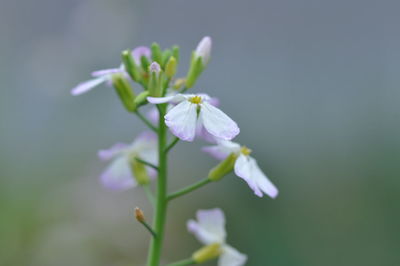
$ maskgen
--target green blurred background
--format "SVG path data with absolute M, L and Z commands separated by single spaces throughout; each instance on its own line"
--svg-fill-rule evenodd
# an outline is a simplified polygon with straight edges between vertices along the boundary
M 250 256 L 248 265 L 261 266 L 338 266 L 400 265 L 399 163 L 400 157 L 400 88 L 400 34 L 399 1 L 349 0 L 345 1 L 305 0 L 218 1 L 214 0 L 115 1 L 101 0 L 14 0 L 0 0 L 0 126 L 0 265 L 25 266 L 109 266 L 144 265 L 149 235 L 133 220 L 133 208 L 140 205 L 150 217 L 151 211 L 140 189 L 117 193 L 103 189 L 96 178 L 105 166 L 96 157 L 96 151 L 119 141 L 130 142 L 144 127 L 137 119 L 123 110 L 113 90 L 104 86 L 80 97 L 70 97 L 69 90 L 79 82 L 87 79 L 92 70 L 118 66 L 121 50 L 157 41 L 164 47 L 179 43 L 182 49 L 181 75 L 185 74 L 191 51 L 204 34 L 212 36 L 214 43 L 212 59 L 195 91 L 204 91 L 221 99 L 221 108 L 237 121 L 243 131 L 237 139 L 252 148 L 259 163 L 281 192 L 276 200 L 255 197 L 245 183 L 233 175 L 170 205 L 164 259 L 169 262 L 189 256 L 200 244 L 186 231 L 185 224 L 197 209 L 219 207 L 225 211 L 228 221 L 229 243 Z M 202 142 L 180 143 L 171 158 L 171 191 L 202 178 L 216 162 L 199 151 Z

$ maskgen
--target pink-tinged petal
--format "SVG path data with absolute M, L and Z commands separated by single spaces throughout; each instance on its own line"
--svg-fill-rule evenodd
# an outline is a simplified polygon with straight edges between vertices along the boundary
M 75 96 L 80 95 L 89 91 L 95 87 L 107 80 L 103 77 L 99 77 L 99 78 L 89 80 L 81 83 L 71 90 L 71 94 Z
M 220 104 L 220 100 L 218 98 L 212 97 L 207 101 L 210 103 L 210 104 L 216 107 L 218 107 Z
M 241 266 L 245 264 L 247 260 L 247 255 L 241 253 L 232 247 L 226 244 L 223 248 L 223 252 L 220 256 L 218 262 L 218 266 Z
M 165 116 L 165 123 L 170 129 L 173 134 L 183 140 L 188 141 L 193 141 L 195 136 L 196 131 L 197 113 L 197 105 L 193 104 L 188 101 L 184 101 L 172 108 Z
M 120 67 L 121 68 L 116 68 L 108 69 L 98 70 L 91 73 L 92 76 L 95 77 L 100 77 L 110 75 L 112 74 L 124 72 L 124 69 Z
M 225 223 L 225 218 L 223 213 L 220 209 L 216 208 L 216 209 L 204 210 L 200 210 L 196 213 L 197 221 L 193 220 L 189 220 L 187 224 L 188 230 L 189 232 L 193 233 L 200 242 L 206 245 L 214 243 L 224 243 L 226 238 Z
M 125 190 L 136 186 L 136 182 L 133 177 L 128 159 L 124 156 L 121 156 L 113 161 L 105 171 L 101 174 L 100 179 L 104 187 L 114 190 Z
M 200 57 L 202 57 L 203 64 L 206 65 L 208 62 L 210 57 L 211 51 L 212 41 L 210 37 L 208 36 L 204 37 L 203 38 L 198 45 L 195 51 L 195 54 Z
M 261 197 L 263 196 L 262 192 L 259 188 L 252 175 L 253 171 L 252 170 L 252 166 L 248 157 L 241 154 L 237 159 L 235 163 L 234 170 L 236 175 L 246 181 L 248 185 L 254 192 L 257 196 Z
M 202 139 L 207 142 L 212 143 L 217 143 L 217 138 L 209 133 L 204 127 L 202 122 L 200 118 L 198 118 L 198 121 L 196 129 L 196 136 Z
M 111 159 L 118 155 L 119 155 L 129 147 L 130 146 L 124 143 L 117 143 L 108 149 L 98 151 L 98 157 L 102 160 L 106 161 Z
M 150 59 L 151 55 L 151 51 L 148 47 L 144 46 L 139 46 L 132 50 L 132 55 L 136 64 L 139 65 L 141 64 L 141 57 L 144 56 Z
M 229 117 L 219 109 L 204 101 L 201 105 L 200 116 L 202 120 L 204 126 L 207 131 L 214 136 L 221 139 L 226 140 L 232 140 L 235 136 L 239 134 L 240 130 L 236 123 Z
M 157 108 L 154 107 L 152 108 L 147 112 L 146 116 L 152 123 L 157 124 L 158 124 L 159 120 L 159 113 L 157 109 Z
M 259 167 L 255 159 L 250 157 L 250 162 L 252 170 L 252 176 L 260 190 L 261 190 L 266 194 L 272 198 L 276 198 L 279 192 L 275 185 L 274 185 L 262 171 Z
M 237 143 L 230 141 L 220 140 L 217 145 L 205 147 L 201 150 L 208 153 L 215 158 L 221 160 L 225 159 L 229 154 L 234 153 L 238 153 L 240 150 L 240 145 Z

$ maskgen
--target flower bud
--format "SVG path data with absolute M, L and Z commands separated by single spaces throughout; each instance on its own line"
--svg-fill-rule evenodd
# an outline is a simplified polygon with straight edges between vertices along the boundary
M 151 46 L 152 58 L 152 60 L 160 64 L 162 63 L 162 52 L 159 45 L 157 43 L 153 43 Z
M 140 223 L 144 223 L 146 220 L 144 216 L 144 214 L 142 210 L 140 208 L 136 207 L 135 210 L 135 216 L 136 220 L 140 222 Z
M 120 73 L 117 73 L 112 75 L 112 83 L 118 95 L 124 106 L 129 112 L 133 112 L 136 110 L 136 106 L 134 102 L 135 97 L 133 89 L 130 84 L 128 80 L 124 77 L 124 75 Z
M 180 50 L 179 46 L 174 45 L 172 48 L 172 56 L 174 56 L 177 61 L 178 62 L 179 62 L 180 56 Z
M 134 177 L 140 186 L 141 185 L 145 185 L 149 183 L 150 182 L 150 178 L 148 175 L 147 170 L 144 164 L 140 162 L 139 162 L 134 158 L 132 158 L 131 163 L 131 169 Z
M 177 61 L 174 56 L 171 56 L 168 61 L 165 67 L 165 72 L 166 76 L 170 79 L 176 74 L 177 65 Z
M 144 91 L 140 93 L 135 97 L 134 103 L 135 101 L 136 106 L 140 106 L 146 103 L 147 101 L 147 97 L 149 96 L 149 92 L 148 91 Z
M 231 153 L 230 155 L 209 171 L 208 178 L 212 181 L 217 181 L 219 180 L 232 171 L 238 155 L 234 153 Z
M 196 57 L 195 52 L 193 52 L 192 57 L 191 64 L 188 73 L 186 77 L 186 87 L 188 88 L 192 88 L 200 75 L 202 72 L 204 68 L 201 57 Z
M 193 252 L 192 258 L 196 263 L 200 264 L 205 262 L 216 258 L 222 253 L 221 246 L 219 243 L 215 243 L 213 244 L 208 245 L 204 247 L 203 247 L 194 253 Z
M 150 96 L 157 97 L 161 96 L 162 92 L 161 79 L 161 74 L 160 76 L 161 71 L 161 67 L 160 66 L 157 62 L 152 62 L 149 68 L 149 70 L 150 74 L 148 86 L 149 94 Z
M 166 64 L 171 56 L 172 56 L 172 54 L 171 50 L 167 49 L 162 53 L 162 64 L 161 64 L 165 70 L 165 68 Z
M 211 52 L 212 42 L 211 38 L 208 36 L 204 37 L 203 38 L 198 45 L 195 51 L 196 58 L 197 57 L 198 57 L 202 58 L 202 62 L 204 67 L 208 64 L 210 57 Z
M 130 50 L 126 50 L 122 52 L 122 60 L 124 65 L 127 72 L 134 81 L 139 82 L 140 82 L 141 78 L 140 72 L 140 68 L 137 66 Z

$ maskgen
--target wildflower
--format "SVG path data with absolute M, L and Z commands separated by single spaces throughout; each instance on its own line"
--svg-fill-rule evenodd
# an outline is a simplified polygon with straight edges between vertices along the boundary
M 217 145 L 205 147 L 204 146 L 203 150 L 219 160 L 223 160 L 233 153 L 237 156 L 234 166 L 234 171 L 237 176 L 245 180 L 249 186 L 254 192 L 257 196 L 262 197 L 264 193 L 274 199 L 278 194 L 278 190 L 267 177 L 262 171 L 259 167 L 255 159 L 250 156 L 251 150 L 232 141 L 218 140 Z
M 193 220 L 189 220 L 187 224 L 188 231 L 194 234 L 199 241 L 205 245 L 211 245 L 220 244 L 220 254 L 218 264 L 220 266 L 239 266 L 244 265 L 247 260 L 247 256 L 241 253 L 232 247 L 226 244 L 226 240 L 225 221 L 224 213 L 218 208 L 207 210 L 200 210 L 196 212 L 197 221 Z
M 134 159 L 138 157 L 153 164 L 157 164 L 157 143 L 155 134 L 148 132 L 144 132 L 131 144 L 118 143 L 107 150 L 100 150 L 98 153 L 99 158 L 104 161 L 113 160 L 106 170 L 101 174 L 100 179 L 103 185 L 108 188 L 116 190 L 125 190 L 137 186 L 137 184 L 145 184 L 149 181 L 147 173 L 154 177 L 155 173 L 153 168 L 145 167 Z
M 210 102 L 212 98 L 206 94 L 178 94 L 174 96 L 162 97 L 149 97 L 147 98 L 150 103 L 156 104 L 167 103 L 167 102 L 176 104 L 165 116 L 165 122 L 174 135 L 185 141 L 193 141 L 196 134 L 196 130 L 199 125 L 204 127 L 205 130 L 212 135 L 220 139 L 229 140 L 235 137 L 241 131 L 234 121 L 219 109 L 213 106 Z
M 189 88 L 193 87 L 193 86 L 200 75 L 207 65 L 209 61 L 211 52 L 212 42 L 211 38 L 207 36 L 201 40 L 196 49 L 193 53 L 188 73 L 186 79 L 186 87 Z

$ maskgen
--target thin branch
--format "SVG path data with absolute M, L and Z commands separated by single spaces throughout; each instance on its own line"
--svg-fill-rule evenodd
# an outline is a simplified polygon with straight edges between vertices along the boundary
M 136 161 L 137 161 L 154 169 L 157 171 L 158 171 L 158 166 L 157 166 L 153 164 L 138 157 L 135 157 Z
M 169 144 L 168 145 L 166 149 L 165 150 L 166 154 L 167 153 L 177 144 L 180 139 L 177 137 L 175 137 L 173 141 Z
M 169 201 L 178 197 L 182 196 L 199 188 L 211 182 L 211 180 L 207 178 L 204 179 L 199 181 L 187 187 L 180 190 L 169 195 L 168 194 L 167 200 Z
M 157 234 L 155 232 L 151 227 L 150 225 L 145 222 L 140 222 L 148 231 L 154 238 L 157 238 Z
M 142 114 L 137 110 L 135 113 L 150 129 L 157 133 L 158 131 L 158 129 Z

